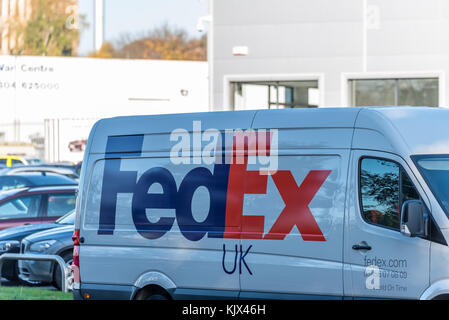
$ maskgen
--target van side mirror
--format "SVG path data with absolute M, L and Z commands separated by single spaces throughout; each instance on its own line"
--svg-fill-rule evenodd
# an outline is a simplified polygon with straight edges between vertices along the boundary
M 401 233 L 405 236 L 410 237 L 414 237 L 427 236 L 427 226 L 428 216 L 425 212 L 425 207 L 422 201 L 416 200 L 406 201 L 403 205 L 401 215 L 401 223 L 400 227 Z

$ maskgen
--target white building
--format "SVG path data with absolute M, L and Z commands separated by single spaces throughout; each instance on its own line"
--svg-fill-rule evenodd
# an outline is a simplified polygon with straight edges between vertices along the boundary
M 0 143 L 16 142 L 35 143 L 43 156 L 50 161 L 81 160 L 82 155 L 79 144 L 87 138 L 93 123 L 101 118 L 125 115 L 141 115 L 208 111 L 208 66 L 206 62 L 171 61 L 155 60 L 130 60 L 79 58 L 4 56 L 0 58 L 0 99 L 2 114 L 0 121 Z M 73 150 L 68 150 L 71 142 Z
M 211 79 L 214 110 L 296 107 L 341 107 L 375 105 L 423 105 L 444 107 L 449 100 L 449 90 L 446 75 L 449 71 L 449 1 L 444 0 L 232 0 L 212 0 L 211 60 L 213 73 Z

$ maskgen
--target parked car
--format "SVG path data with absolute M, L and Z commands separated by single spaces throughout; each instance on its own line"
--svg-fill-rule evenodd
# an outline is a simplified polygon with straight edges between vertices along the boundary
M 35 157 L 32 157 L 26 156 L 22 158 L 26 161 L 27 165 L 44 165 L 45 163 L 45 161 L 39 158 Z
M 43 186 L 18 189 L 2 192 L 0 194 L 0 230 L 12 227 L 49 222 L 53 222 L 75 209 L 76 194 L 77 188 L 76 184 L 68 186 Z
M 0 164 L 2 164 L 7 167 L 21 166 L 34 165 L 42 165 L 46 162 L 39 158 L 35 157 L 27 156 L 7 155 L 3 155 L 1 156 L 0 157 Z
M 74 225 L 51 229 L 33 234 L 24 238 L 21 242 L 21 253 L 28 254 L 35 254 L 58 255 L 66 262 L 66 267 L 71 266 L 73 261 L 73 244 L 72 237 L 74 230 Z M 53 262 L 45 261 L 18 261 L 19 271 L 19 278 L 23 281 L 33 283 L 37 282 L 44 283 L 51 283 L 58 289 L 62 289 L 62 274 L 59 265 Z M 69 291 L 72 287 L 69 285 Z M 69 284 L 71 283 L 69 279 Z
M 77 173 L 75 168 L 58 167 L 45 165 L 30 165 L 28 166 L 20 166 L 8 168 L 0 169 L 0 176 L 5 176 L 22 174 L 31 173 L 37 173 L 46 174 L 50 173 L 62 175 L 77 181 L 79 180 L 79 174 Z
M 53 163 L 42 165 L 40 166 L 44 167 L 61 168 L 72 170 L 76 175 L 80 176 L 80 174 L 82 162 L 81 162 L 77 164 L 62 162 L 64 163 Z
M 80 163 L 76 164 L 74 170 L 75 168 L 75 172 L 79 175 L 77 176 L 81 176 L 81 174 L 82 162 L 78 162 Z
M 86 143 L 87 145 L 87 140 L 77 140 L 69 143 L 68 147 L 71 153 L 72 152 L 83 152 L 85 151 Z
M 16 254 L 20 252 L 20 244 L 23 239 L 28 236 L 35 233 L 47 230 L 64 226 L 69 226 L 74 224 L 75 211 L 71 211 L 71 212 L 62 217 L 55 222 L 44 223 L 31 225 L 26 225 L 10 228 L 0 231 L 0 255 L 7 253 L 14 253 Z M 17 261 L 5 261 L 2 268 L 2 277 L 12 281 L 18 280 L 18 266 Z
M 0 163 L 1 165 L 5 165 L 7 167 L 11 167 L 19 165 L 27 165 L 28 163 L 25 159 L 19 156 L 7 155 L 2 155 L 4 156 L 0 156 Z
M 77 185 L 78 181 L 60 174 L 55 173 L 39 172 L 28 172 L 24 173 L 20 173 L 8 175 L 0 175 L 0 191 L 7 191 L 12 189 L 16 189 L 39 186 L 70 186 Z

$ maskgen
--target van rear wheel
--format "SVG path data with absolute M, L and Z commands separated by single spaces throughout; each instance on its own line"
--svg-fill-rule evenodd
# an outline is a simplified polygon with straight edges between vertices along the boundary
M 165 296 L 161 294 L 154 294 L 149 296 L 144 300 L 167 300 L 169 299 Z
M 166 300 L 170 300 L 170 296 L 165 292 L 165 290 L 159 287 L 155 287 L 149 286 L 151 287 L 144 288 L 136 295 L 135 300 L 160 300 L 158 301 Z

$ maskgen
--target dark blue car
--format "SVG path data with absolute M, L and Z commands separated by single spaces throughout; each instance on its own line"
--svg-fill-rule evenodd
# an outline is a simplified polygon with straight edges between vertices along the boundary
M 72 211 L 55 222 L 21 226 L 11 228 L 0 231 L 0 254 L 11 253 L 20 253 L 20 242 L 26 237 L 35 233 L 55 228 L 73 225 L 75 217 L 75 212 Z M 2 269 L 2 277 L 12 281 L 18 280 L 18 265 L 16 261 L 5 261 Z
M 0 171 L 0 191 L 5 191 L 13 189 L 18 189 L 27 187 L 40 186 L 58 186 L 77 185 L 78 181 L 72 178 L 59 174 L 54 173 L 38 172 L 31 172 L 9 175 L 2 175 Z M 4 173 L 8 173 L 5 170 Z

